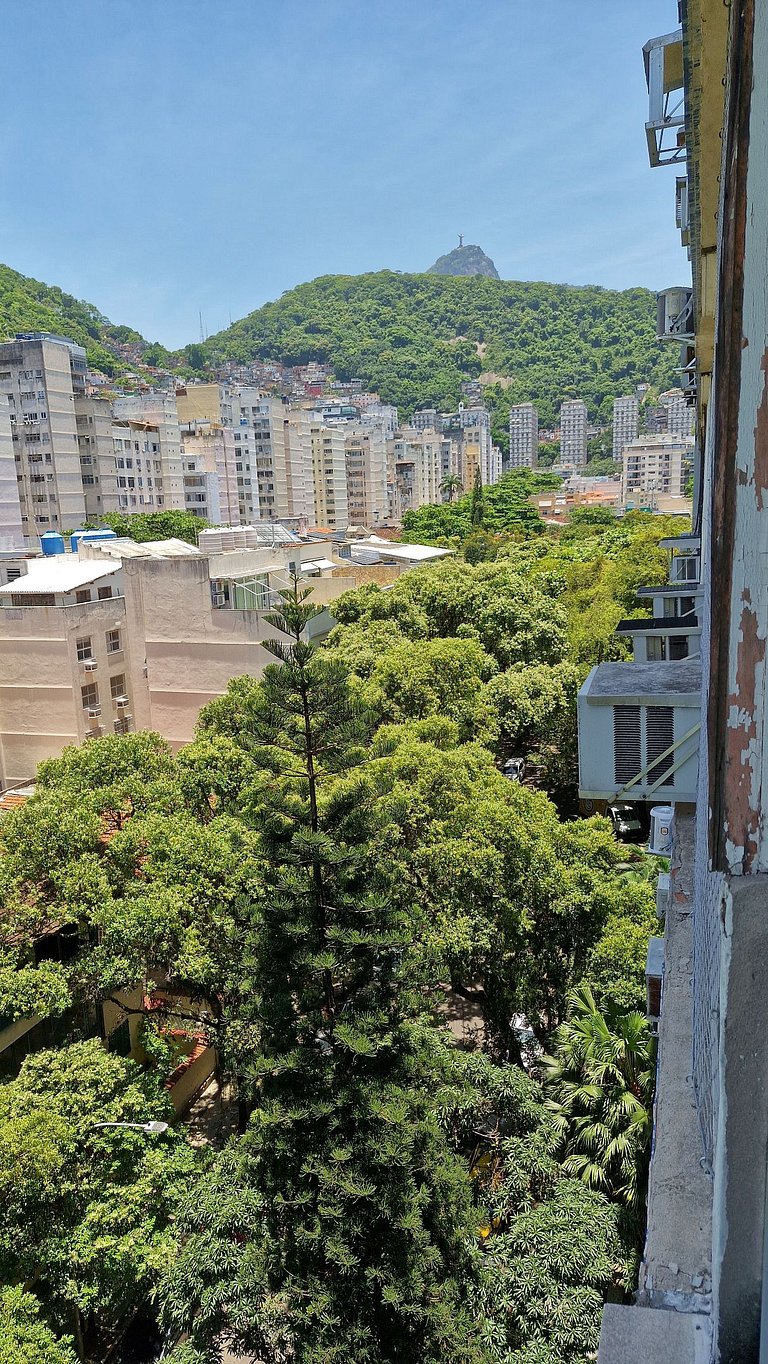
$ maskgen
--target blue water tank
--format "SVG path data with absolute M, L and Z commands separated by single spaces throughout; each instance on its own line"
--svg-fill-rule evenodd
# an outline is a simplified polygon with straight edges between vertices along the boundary
M 44 533 L 40 538 L 42 552 L 44 556 L 52 556 L 65 553 L 65 544 L 63 536 L 58 533 L 49 531 Z
M 70 540 L 70 549 L 72 553 L 76 553 L 79 540 L 88 533 L 82 528 L 78 528 L 71 533 Z
M 109 528 L 102 528 L 95 530 L 83 531 L 78 533 L 78 543 L 83 542 L 101 542 L 117 538 L 115 531 Z

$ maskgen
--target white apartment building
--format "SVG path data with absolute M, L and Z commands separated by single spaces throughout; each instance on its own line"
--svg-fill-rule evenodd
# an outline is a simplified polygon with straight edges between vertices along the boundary
M 76 398 L 85 394 L 86 355 L 84 349 L 65 339 L 46 333 L 27 333 L 0 344 L 0 393 L 8 402 L 24 535 L 33 538 L 47 531 L 70 529 L 80 524 L 85 514 L 74 406 Z
M 143 510 L 186 510 L 186 503 L 181 448 L 181 436 L 175 397 L 160 391 L 141 394 L 121 395 L 113 400 L 112 408 L 115 421 L 126 423 L 121 451 L 118 435 L 115 441 L 119 510 L 131 512 Z M 142 495 L 145 499 L 143 505 L 139 500 Z M 151 492 L 152 502 L 147 500 Z
M 377 424 L 365 425 L 354 423 L 345 429 L 345 452 L 347 507 L 350 524 L 377 527 L 386 523 L 388 516 L 387 475 L 387 440 L 384 427 Z
M 247 536 L 247 531 L 220 531 L 209 551 L 175 540 L 139 545 L 129 540 L 81 541 L 77 552 L 17 561 L 22 576 L 0 588 L 0 790 L 30 780 L 40 760 L 59 755 L 65 746 L 107 734 L 145 728 L 159 732 L 176 748 L 192 740 L 199 707 L 225 691 L 232 677 L 244 674 L 258 677 L 272 657 L 263 646 L 276 632 L 264 619 L 276 590 L 287 584 L 289 561 L 311 562 L 307 583 L 317 604 L 325 604 L 355 584 L 353 576 L 333 571 L 329 543 L 229 550 L 226 536 Z
M 314 520 L 318 527 L 344 531 L 350 522 L 347 488 L 346 453 L 346 431 L 342 425 L 323 425 L 313 420 L 310 414 L 303 412 L 296 421 L 290 416 L 291 444 L 295 434 L 300 438 L 302 450 L 309 450 L 314 502 Z
M 532 402 L 513 405 L 510 409 L 509 420 L 509 468 L 535 468 L 537 464 L 539 439 L 538 432 L 538 411 Z
M 614 399 L 613 408 L 613 458 L 617 461 L 621 460 L 623 448 L 637 438 L 639 430 L 639 397 L 635 395 L 628 395 Z
M 450 444 L 433 428 L 408 428 L 398 433 L 391 445 L 389 482 L 390 486 L 390 517 L 395 522 L 399 524 L 405 511 L 414 510 L 424 505 L 439 503 L 442 499 L 440 486 L 443 475 L 443 446 L 450 452 Z
M 18 550 L 25 546 L 25 534 L 23 526 L 10 417 L 10 407 L 7 397 L 0 395 L 0 552 Z
M 187 509 L 215 524 L 237 526 L 241 524 L 238 476 L 236 469 L 236 448 L 233 428 L 204 421 L 180 426 L 184 470 L 185 500 Z M 258 508 L 258 491 L 251 500 L 251 505 Z
M 686 437 L 693 434 L 695 418 L 695 408 L 689 404 L 681 389 L 672 389 L 659 396 L 659 407 L 666 412 L 666 432 L 670 434 Z
M 577 466 L 585 464 L 587 460 L 587 405 L 581 398 L 563 401 L 560 411 L 560 464 Z
M 621 496 L 623 505 L 634 504 L 641 500 L 654 507 L 658 498 L 684 496 L 686 473 L 686 462 L 691 458 L 693 443 L 690 438 L 662 434 L 639 437 L 624 448 L 622 455 Z

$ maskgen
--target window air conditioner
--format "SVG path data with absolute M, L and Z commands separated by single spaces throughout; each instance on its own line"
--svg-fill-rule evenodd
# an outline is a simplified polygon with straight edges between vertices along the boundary
M 101 714 L 101 705 L 97 705 L 88 707 L 87 714 L 89 718 L 98 718 Z
M 84 659 L 84 663 L 83 665 L 85 670 L 91 672 L 96 670 L 98 665 L 97 660 L 92 658 Z
M 123 709 L 127 707 L 129 703 L 129 699 L 126 695 L 122 695 L 115 698 L 117 707 L 120 709 Z

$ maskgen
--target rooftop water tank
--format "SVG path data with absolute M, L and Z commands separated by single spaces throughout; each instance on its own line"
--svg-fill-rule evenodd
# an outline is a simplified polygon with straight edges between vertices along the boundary
M 117 538 L 116 532 L 110 528 L 100 528 L 100 529 L 84 531 L 79 534 L 79 542 L 100 542 L 115 539 Z
M 44 556 L 52 556 L 65 553 L 65 544 L 63 536 L 56 532 L 49 531 L 44 533 L 40 538 L 41 549 Z
M 79 528 L 71 532 L 70 541 L 70 549 L 72 553 L 76 553 L 79 540 L 87 533 L 83 528 Z

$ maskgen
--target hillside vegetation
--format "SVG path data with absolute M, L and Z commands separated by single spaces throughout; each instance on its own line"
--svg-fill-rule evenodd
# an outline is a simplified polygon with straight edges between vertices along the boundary
M 655 339 L 655 303 L 653 293 L 640 288 L 619 292 L 599 288 L 425 274 L 413 275 L 384 271 L 360 276 L 326 276 L 296 287 L 208 340 L 204 348 L 209 363 L 227 359 L 243 362 L 260 356 L 298 365 L 313 360 L 329 362 L 341 380 L 359 376 L 407 416 L 415 407 L 432 405 L 447 410 L 461 399 L 461 382 L 485 374 L 502 378 L 485 390 L 494 412 L 496 435 L 502 437 L 510 403 L 535 398 L 543 424 L 554 423 L 562 396 L 576 394 L 586 399 L 592 416 L 609 420 L 612 400 L 642 379 L 655 388 L 667 388 L 674 380 L 674 356 Z
M 11 336 L 17 332 L 30 331 L 47 331 L 63 335 L 86 348 L 90 365 L 109 374 L 114 374 L 125 367 L 113 347 L 115 341 L 132 341 L 145 344 L 140 334 L 127 327 L 116 327 L 92 304 L 78 300 L 60 289 L 25 276 L 0 263 L 0 336 Z

